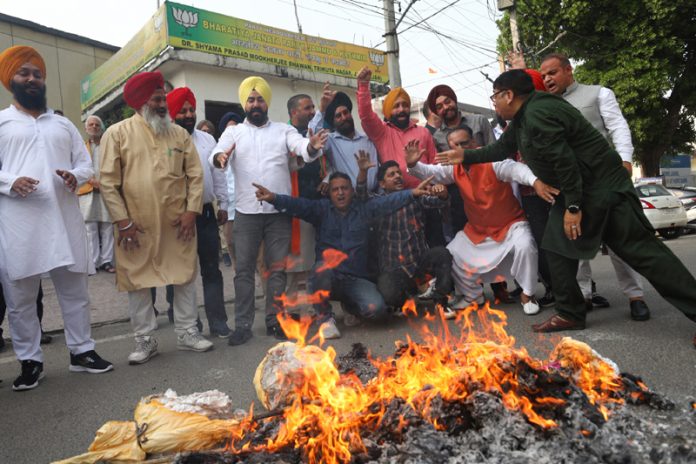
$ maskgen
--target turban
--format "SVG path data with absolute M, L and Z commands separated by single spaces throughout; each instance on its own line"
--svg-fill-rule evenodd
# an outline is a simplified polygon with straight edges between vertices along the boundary
M 445 96 L 457 103 L 457 97 L 455 93 L 452 88 L 446 85 L 438 85 L 433 88 L 429 93 L 427 99 L 428 106 L 432 113 L 436 113 L 436 100 L 441 96 Z
M 21 66 L 26 63 L 30 63 L 36 66 L 40 69 L 44 79 L 46 75 L 46 68 L 45 63 L 42 57 L 34 48 L 27 46 L 14 46 L 7 49 L 0 54 L 0 80 L 6 89 L 11 90 L 10 84 L 14 76 Z
M 531 77 L 535 90 L 540 91 L 546 91 L 546 89 L 541 73 L 533 69 L 525 69 L 524 71 Z
M 234 121 L 238 124 L 242 124 L 244 118 L 237 113 L 233 112 L 229 112 L 224 114 L 219 123 L 219 134 L 222 134 L 225 130 L 227 126 L 230 121 Z
M 181 87 L 173 90 L 167 94 L 166 98 L 169 114 L 173 120 L 187 101 L 195 108 L 196 106 L 196 101 L 195 96 L 191 90 L 187 87 Z
M 241 82 L 239 89 L 239 100 L 241 105 L 245 106 L 247 100 L 252 91 L 257 91 L 262 96 L 269 107 L 271 103 L 272 93 L 271 89 L 266 80 L 261 77 L 255 76 L 250 76 Z
M 410 97 L 404 89 L 400 87 L 396 87 L 390 91 L 384 99 L 383 104 L 383 114 L 386 119 L 390 119 L 395 101 L 400 97 L 405 98 L 410 108 L 411 102 Z
M 334 128 L 334 118 L 337 108 L 343 106 L 347 107 L 348 111 L 351 112 L 353 108 L 352 102 L 349 96 L 343 92 L 338 91 L 335 95 L 331 103 L 327 106 L 324 117 L 325 122 L 329 128 Z
M 150 98 L 155 91 L 160 88 L 164 88 L 164 79 L 162 75 L 158 70 L 154 72 L 142 72 L 131 77 L 125 84 L 123 92 L 123 97 L 126 104 L 136 110 L 139 110 Z

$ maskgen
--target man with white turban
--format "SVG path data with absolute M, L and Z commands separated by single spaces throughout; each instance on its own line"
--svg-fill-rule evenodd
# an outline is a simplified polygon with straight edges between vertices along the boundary
M 77 186 L 92 177 L 93 171 L 89 156 L 77 129 L 67 118 L 55 115 L 46 105 L 45 62 L 35 49 L 25 46 L 13 46 L 0 53 L 0 82 L 14 95 L 12 104 L 0 113 L 0 236 L 0 276 L 9 313 L 9 324 L 15 352 L 21 364 L 21 375 L 13 382 L 13 391 L 35 389 L 43 375 L 43 355 L 40 347 L 41 329 L 36 310 L 36 300 L 42 274 L 48 273 L 53 281 L 63 316 L 66 339 L 70 352 L 70 370 L 74 372 L 102 373 L 113 369 L 113 365 L 94 352 L 94 341 L 91 337 L 89 296 L 86 282 L 90 256 L 84 224 L 75 192 Z
M 278 212 L 271 203 L 257 201 L 252 182 L 263 184 L 275 192 L 289 195 L 291 191 L 291 181 L 288 161 L 291 153 L 301 156 L 306 162 L 311 162 L 320 156 L 328 134 L 322 130 L 316 134 L 308 133 L 309 138 L 302 137 L 292 125 L 268 121 L 268 110 L 272 95 L 271 89 L 265 79 L 255 76 L 244 79 L 239 88 L 239 101 L 244 107 L 247 117 L 243 123 L 226 128 L 208 160 L 215 166 L 223 169 L 229 163 L 234 175 L 236 199 L 236 206 L 234 226 L 234 250 L 236 258 L 235 291 L 235 329 L 228 341 L 230 345 L 242 345 L 251 339 L 254 316 L 254 272 L 258 253 L 262 240 L 264 244 L 264 257 L 269 274 L 266 295 L 266 333 L 280 339 L 286 339 L 277 319 L 277 314 L 284 309 L 278 299 L 286 287 L 285 267 L 291 239 L 291 218 Z

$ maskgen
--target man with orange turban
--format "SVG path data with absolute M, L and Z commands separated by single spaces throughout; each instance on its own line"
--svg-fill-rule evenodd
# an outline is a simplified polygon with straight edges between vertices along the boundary
M 78 130 L 67 118 L 55 115 L 52 110 L 47 108 L 44 61 L 37 51 L 27 45 L 7 48 L 0 56 L 0 81 L 13 95 L 12 106 L 0 112 L 0 139 L 4 140 L 0 154 L 0 276 L 9 313 L 9 326 L 16 355 L 21 364 L 21 375 L 12 383 L 15 391 L 34 389 L 43 375 L 43 355 L 40 347 L 41 329 L 36 312 L 36 299 L 42 274 L 48 273 L 52 278 L 63 315 L 66 339 L 70 352 L 70 370 L 74 372 L 102 373 L 113 369 L 113 365 L 94 352 L 94 341 L 91 337 L 89 296 L 87 286 L 87 274 L 90 262 L 86 233 L 75 190 L 78 185 L 87 181 L 93 174 L 90 158 Z M 41 230 L 41 239 L 36 239 L 37 230 Z
M 123 100 L 137 112 L 131 117 L 108 128 L 102 139 L 101 189 L 104 202 L 117 229 L 116 268 L 116 282 L 119 290 L 128 292 L 130 317 L 135 337 L 136 350 L 127 357 L 130 364 L 140 364 L 146 362 L 157 353 L 157 342 L 152 335 L 157 326 L 149 289 L 173 284 L 173 315 L 178 349 L 203 352 L 212 348 L 212 343 L 204 338 L 197 327 L 197 318 L 195 282 L 197 249 L 195 240 L 197 215 L 201 213 L 203 198 L 203 174 L 197 150 L 188 131 L 172 123 L 167 107 L 163 76 L 157 71 L 137 74 L 128 80 L 124 87 Z
M 263 240 L 265 264 L 269 272 L 266 295 L 266 334 L 281 339 L 287 339 L 277 319 L 277 314 L 285 309 L 279 299 L 286 287 L 286 262 L 291 240 L 291 217 L 280 213 L 271 203 L 258 201 L 253 183 L 263 182 L 275 191 L 288 195 L 292 191 L 289 162 L 291 152 L 306 162 L 312 162 L 321 155 L 328 134 L 323 131 L 303 137 L 292 125 L 269 121 L 268 109 L 272 94 L 269 84 L 262 77 L 252 76 L 245 79 L 239 86 L 239 101 L 244 107 L 247 119 L 241 124 L 226 127 L 209 159 L 211 164 L 219 168 L 227 168 L 228 161 L 234 177 L 235 191 L 234 251 L 236 256 L 235 295 L 235 329 L 229 339 L 229 345 L 242 345 L 253 337 L 252 329 L 255 311 L 254 282 L 257 257 Z
M 207 160 L 216 143 L 215 139 L 209 134 L 195 128 L 196 124 L 196 99 L 194 93 L 187 87 L 181 87 L 173 90 L 167 94 L 167 103 L 170 115 L 176 124 L 184 128 L 191 135 L 201 163 L 203 172 L 203 213 L 196 218 L 197 250 L 203 289 L 204 307 L 210 330 L 210 334 L 222 338 L 229 337 L 230 331 L 227 325 L 227 315 L 225 311 L 223 292 L 223 276 L 219 269 L 220 240 L 217 226 L 226 223 L 228 218 L 227 207 L 228 200 L 227 189 L 227 180 L 224 172 L 211 166 Z M 219 206 L 216 214 L 214 206 L 216 200 Z

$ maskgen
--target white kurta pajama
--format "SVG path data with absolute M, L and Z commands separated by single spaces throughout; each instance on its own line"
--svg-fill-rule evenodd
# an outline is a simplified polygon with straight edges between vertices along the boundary
M 497 241 L 489 236 L 477 243 L 473 242 L 465 231 L 459 231 L 447 247 L 453 257 L 453 274 L 456 293 L 465 297 L 465 301 L 483 303 L 483 284 L 503 281 L 513 278 L 517 281 L 526 295 L 534 295 L 538 277 L 537 249 L 529 225 L 525 219 L 511 224 L 502 241 Z M 509 160 L 491 164 L 498 180 L 502 182 L 515 182 L 531 186 L 537 179 L 526 165 Z M 409 173 L 421 179 L 434 175 L 434 182 L 446 184 L 455 183 L 455 172 L 453 166 L 427 165 L 419 162 L 414 168 L 409 169 Z M 485 186 L 478 194 L 484 196 L 487 190 Z M 475 223 L 476 217 L 468 217 L 470 222 Z
M 55 171 L 64 170 L 71 172 L 80 184 L 86 182 L 93 174 L 91 162 L 84 144 L 75 126 L 66 118 L 55 114 L 50 110 L 35 118 L 12 106 L 0 112 L 0 274 L 8 310 L 8 319 L 15 352 L 19 360 L 43 361 L 40 345 L 41 328 L 36 312 L 36 301 L 41 275 L 47 272 L 53 280 L 63 316 L 67 345 L 74 355 L 94 349 L 94 342 L 91 338 L 89 296 L 87 290 L 87 273 L 90 267 L 90 257 L 83 218 L 80 212 L 77 195 L 66 187 L 63 180 Z M 23 197 L 12 191 L 12 186 L 18 177 L 30 177 L 39 181 L 35 191 Z

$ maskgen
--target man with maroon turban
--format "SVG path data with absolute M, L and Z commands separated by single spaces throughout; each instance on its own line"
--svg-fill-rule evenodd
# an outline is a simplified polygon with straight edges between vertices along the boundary
M 15 352 L 21 364 L 21 375 L 13 382 L 13 391 L 35 389 L 43 375 L 43 355 L 40 347 L 41 329 L 36 310 L 36 300 L 42 274 L 48 273 L 53 281 L 63 316 L 66 340 L 70 353 L 70 370 L 74 372 L 102 373 L 113 369 L 112 364 L 102 359 L 94 350 L 94 341 L 91 337 L 90 310 L 87 280 L 90 259 L 85 228 L 75 190 L 78 185 L 87 181 L 93 174 L 90 158 L 75 126 L 65 117 L 57 116 L 46 106 L 46 68 L 42 58 L 34 48 L 14 45 L 0 54 L 0 83 L 13 94 L 13 103 L 0 113 L 0 258 L 0 276 L 9 313 L 9 325 Z
M 119 290 L 128 292 L 130 317 L 135 336 L 136 350 L 128 356 L 129 364 L 142 364 L 157 353 L 157 343 L 152 335 L 157 326 L 149 288 L 174 285 L 173 306 L 175 330 L 177 334 L 177 349 L 207 352 L 213 345 L 201 335 L 196 325 L 197 317 L 195 283 L 197 248 L 195 239 L 196 231 L 196 216 L 201 213 L 203 198 L 203 174 L 198 154 L 191 137 L 186 130 L 172 123 L 167 108 L 163 76 L 158 72 L 141 72 L 129 79 L 124 87 L 124 101 L 136 111 L 133 116 L 110 127 L 102 138 L 103 156 L 101 164 L 101 189 L 104 201 L 117 228 L 116 269 L 116 282 Z

